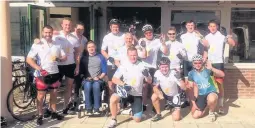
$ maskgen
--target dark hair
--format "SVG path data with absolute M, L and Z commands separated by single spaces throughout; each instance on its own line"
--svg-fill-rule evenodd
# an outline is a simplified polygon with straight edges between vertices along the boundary
M 173 26 L 171 26 L 168 30 L 168 31 L 171 30 L 176 32 L 176 28 Z
M 42 30 L 46 29 L 45 28 L 49 29 L 53 31 L 53 28 L 49 25 L 45 25 Z
M 162 65 L 170 65 L 170 60 L 166 57 L 162 57 L 159 62 L 159 66 Z
M 191 23 L 195 24 L 196 23 L 192 20 L 187 20 L 189 21 L 186 21 L 185 25 L 189 24 L 187 23 Z
M 212 23 L 218 25 L 218 22 L 215 20 L 211 20 L 208 22 L 208 26 Z
M 77 26 L 80 25 L 84 27 L 85 26 L 83 22 L 78 22 L 75 27 L 79 27 Z
M 88 41 L 85 46 L 82 54 L 84 56 L 88 56 L 89 55 L 87 50 L 87 46 L 90 44 L 94 44 L 96 46 L 95 42 L 92 40 L 88 40 Z

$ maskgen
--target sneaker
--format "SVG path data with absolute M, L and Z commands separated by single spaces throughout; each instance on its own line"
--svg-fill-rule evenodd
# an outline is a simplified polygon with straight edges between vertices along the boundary
M 157 114 L 150 120 L 154 122 L 155 122 L 162 119 L 162 115 L 161 114 Z
M 69 103 L 65 109 L 63 110 L 63 114 L 66 114 L 64 115 L 68 114 L 69 109 L 73 106 L 73 103 Z
M 221 114 L 224 114 L 225 112 L 223 107 L 221 107 L 223 106 L 219 107 L 219 112 L 217 113 Z
M 112 128 L 116 127 L 117 123 L 117 120 L 116 119 L 112 119 L 108 125 L 108 128 Z
M 124 110 L 120 113 L 123 115 L 130 115 L 132 109 L 130 108 L 125 110 Z
M 55 112 L 52 112 L 51 117 L 52 119 L 63 120 L 64 116 L 60 115 Z
M 86 115 L 89 116 L 93 115 L 92 110 L 93 109 L 89 109 L 86 111 Z
M 51 116 L 52 112 L 47 108 L 44 113 L 44 118 L 47 118 Z
M 40 115 L 37 120 L 37 125 L 42 125 L 43 123 L 43 117 L 44 116 Z
M 208 117 L 211 122 L 214 122 L 216 119 L 216 113 L 214 112 L 209 112 L 209 113 Z
M 93 114 L 96 115 L 100 115 L 100 113 L 99 109 L 95 109 Z

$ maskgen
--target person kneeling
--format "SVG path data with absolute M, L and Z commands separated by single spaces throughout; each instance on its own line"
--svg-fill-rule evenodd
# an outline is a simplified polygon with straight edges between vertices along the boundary
M 97 53 L 96 52 L 96 44 L 92 41 L 88 41 L 87 45 L 80 62 L 80 71 L 83 76 L 84 76 L 85 80 L 83 80 L 82 85 L 84 88 L 86 115 L 92 115 L 93 110 L 92 109 L 92 98 L 93 96 L 94 109 L 94 113 L 95 115 L 99 115 L 100 114 L 99 109 L 101 105 L 101 87 L 103 83 L 103 80 L 102 80 L 105 76 L 107 68 L 106 61 L 102 55 Z
M 216 115 L 215 110 L 217 105 L 218 97 L 216 86 L 217 86 L 213 76 L 211 76 L 212 72 L 214 76 L 219 77 L 224 77 L 225 74 L 222 71 L 212 67 L 212 65 L 208 60 L 205 67 L 204 65 L 203 67 L 203 60 L 201 55 L 195 55 L 192 59 L 193 63 L 192 61 L 193 67 L 194 69 L 189 72 L 188 76 L 189 84 L 188 88 L 193 88 L 194 90 L 194 97 L 192 101 L 192 115 L 194 119 L 200 118 L 204 115 L 206 106 L 207 107 L 209 108 L 209 117 L 212 122 L 216 120 Z
M 159 63 L 159 70 L 156 71 L 154 76 L 153 85 L 154 85 L 153 90 L 154 94 L 153 92 L 151 99 L 152 99 L 152 102 L 157 114 L 152 118 L 152 121 L 157 121 L 161 119 L 162 118 L 161 114 L 160 105 L 160 100 L 161 100 L 165 99 L 170 106 L 175 108 L 172 114 L 172 117 L 174 121 L 179 121 L 181 118 L 181 95 L 179 92 L 179 87 L 183 90 L 185 90 L 185 86 L 183 81 L 180 79 L 180 75 L 177 74 L 180 74 L 173 70 L 170 70 L 170 60 L 166 57 L 162 57 Z
M 131 104 L 132 112 L 133 119 L 137 122 L 140 122 L 142 118 L 143 108 L 142 96 L 143 88 L 143 82 L 144 80 L 149 83 L 151 83 L 152 79 L 149 73 L 149 70 L 145 68 L 144 64 L 140 61 L 137 60 L 138 56 L 138 54 L 136 48 L 132 47 L 131 47 L 127 49 L 128 61 L 124 63 L 121 63 L 121 64 L 115 73 L 112 80 L 117 86 L 117 93 L 112 94 L 111 98 L 110 99 L 110 110 L 112 115 L 112 119 L 109 124 L 110 125 L 107 126 L 111 128 L 116 126 L 117 124 L 116 116 L 117 116 L 118 107 L 117 107 L 120 100 L 129 102 Z M 123 81 L 120 79 L 123 78 Z

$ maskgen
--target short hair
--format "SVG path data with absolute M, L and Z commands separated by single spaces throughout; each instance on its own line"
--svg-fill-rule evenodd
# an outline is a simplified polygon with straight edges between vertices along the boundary
M 89 44 L 94 44 L 96 46 L 95 42 L 92 40 L 88 40 L 88 41 L 86 45 L 86 49 Z
M 208 26 L 212 23 L 218 25 L 218 22 L 215 20 L 211 20 L 208 22 Z
M 62 21 L 62 24 L 64 20 L 66 20 L 72 22 L 72 19 L 68 17 L 64 17 Z
M 42 29 L 43 30 L 46 28 L 52 30 L 53 32 L 53 28 L 49 25 L 45 25 Z
M 192 20 L 187 20 L 189 21 L 186 21 L 185 25 L 189 24 L 187 23 L 191 23 L 195 24 L 196 23 Z
M 78 22 L 75 27 L 79 27 L 77 26 L 80 25 L 84 27 L 85 26 L 83 22 Z
M 176 28 L 173 26 L 172 26 L 167 30 L 170 31 L 171 30 L 176 32 Z
M 130 32 L 125 32 L 125 37 L 128 35 L 132 36 L 133 39 L 133 34 Z
M 127 49 L 127 53 L 130 51 L 136 51 L 137 53 L 137 49 L 133 46 L 132 46 Z

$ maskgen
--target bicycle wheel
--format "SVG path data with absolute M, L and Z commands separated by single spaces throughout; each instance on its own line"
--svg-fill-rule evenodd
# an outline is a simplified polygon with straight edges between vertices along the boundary
M 25 83 L 22 83 L 22 84 L 14 86 L 9 93 L 7 99 L 7 106 L 8 110 L 14 118 L 20 121 L 26 121 L 34 119 L 37 111 L 35 101 L 36 94 L 36 90 L 32 89 L 34 88 L 33 85 L 25 85 Z M 26 89 L 20 90 L 21 86 L 27 86 L 25 87 L 21 87 L 24 88 L 28 88 Z M 32 104 L 33 103 L 35 104 Z

